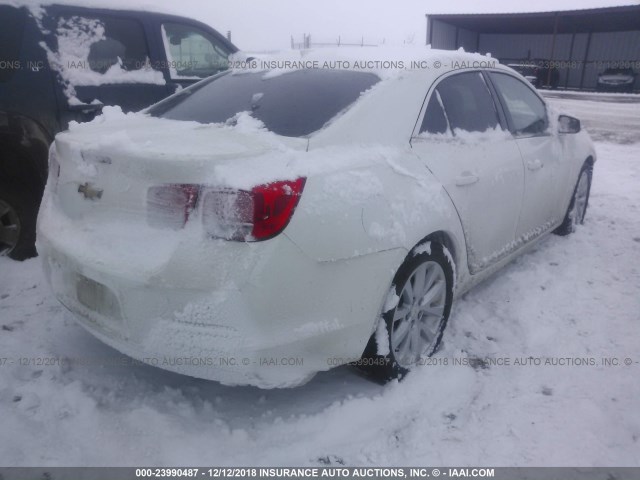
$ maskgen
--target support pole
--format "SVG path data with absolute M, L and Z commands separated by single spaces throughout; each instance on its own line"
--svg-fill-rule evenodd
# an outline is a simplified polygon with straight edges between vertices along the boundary
M 547 85 L 551 88 L 551 80 L 553 68 L 552 69 L 552 64 L 554 60 L 555 50 L 556 39 L 558 28 L 558 20 L 559 18 L 558 13 L 555 13 L 554 20 L 554 24 L 552 40 L 551 51 L 549 59 L 549 67 L 547 75 Z
M 587 44 L 585 50 L 584 60 L 583 60 L 581 76 L 580 83 L 580 90 L 582 90 L 584 86 L 584 80 L 586 67 L 589 55 L 590 46 L 591 42 L 592 33 L 591 30 L 588 34 L 587 40 Z
M 576 32 L 575 29 L 575 25 L 572 34 L 570 46 L 570 50 L 568 64 L 564 88 L 565 86 L 565 90 L 568 88 L 569 78 L 571 70 L 571 64 L 572 64 L 574 48 Z
M 432 45 L 433 35 L 433 20 L 428 14 L 427 16 L 427 45 Z

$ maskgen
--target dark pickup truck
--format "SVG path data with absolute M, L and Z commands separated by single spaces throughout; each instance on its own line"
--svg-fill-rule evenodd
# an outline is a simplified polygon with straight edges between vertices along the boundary
M 179 89 L 228 68 L 228 57 L 238 49 L 223 36 L 207 25 L 187 18 L 144 11 L 128 11 L 65 5 L 53 5 L 38 7 L 0 5 L 0 255 L 8 255 L 15 259 L 24 259 L 35 255 L 35 222 L 47 176 L 49 146 L 57 133 L 67 128 L 70 121 L 88 121 L 94 118 L 105 105 L 118 105 L 125 111 L 136 111 L 155 103 Z

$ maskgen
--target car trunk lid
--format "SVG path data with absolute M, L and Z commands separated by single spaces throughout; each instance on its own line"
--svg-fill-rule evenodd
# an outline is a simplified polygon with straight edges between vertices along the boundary
M 116 125 L 112 122 L 82 125 L 60 135 L 56 138 L 54 154 L 59 165 L 53 195 L 60 210 L 70 218 L 106 222 L 138 221 L 147 215 L 148 190 L 155 186 L 167 184 L 205 184 L 215 182 L 215 166 L 223 164 L 232 164 L 242 169 L 241 160 L 263 155 L 283 147 L 305 150 L 307 140 L 279 137 L 262 130 L 154 119 L 137 115 L 134 123 L 126 114 L 121 125 Z

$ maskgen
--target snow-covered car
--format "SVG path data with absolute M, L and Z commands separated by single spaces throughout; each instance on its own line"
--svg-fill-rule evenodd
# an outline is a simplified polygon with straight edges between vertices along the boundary
M 333 55 L 344 63 L 324 63 L 307 52 L 297 60 L 268 62 L 269 71 L 261 70 L 260 61 L 249 70 L 234 70 L 200 82 L 135 115 L 110 107 L 92 123 L 72 125 L 69 131 L 59 134 L 50 152 L 50 174 L 38 222 L 38 248 L 55 295 L 93 335 L 127 355 L 159 367 L 228 384 L 250 384 L 266 388 L 298 385 L 319 371 L 353 361 L 383 378 L 398 377 L 437 351 L 456 295 L 462 294 L 549 233 L 567 234 L 584 221 L 596 153 L 577 119 L 553 112 L 526 79 L 490 58 L 471 54 L 423 49 L 387 53 L 402 56 L 402 61 L 362 60 L 363 50 L 341 49 Z
M 598 91 L 608 91 L 633 92 L 636 77 L 636 73 L 630 68 L 608 68 L 602 73 L 598 74 L 597 87 Z

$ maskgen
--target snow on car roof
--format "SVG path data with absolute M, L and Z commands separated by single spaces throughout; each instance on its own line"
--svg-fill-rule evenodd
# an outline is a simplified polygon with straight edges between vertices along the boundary
M 499 65 L 499 61 L 491 56 L 465 52 L 462 48 L 456 51 L 432 49 L 428 46 L 420 47 L 408 46 L 406 47 L 342 47 L 284 51 L 270 54 L 258 54 L 238 53 L 231 59 L 231 66 L 235 74 L 245 71 L 270 71 L 265 75 L 274 76 L 289 71 L 303 69 L 338 69 L 376 73 L 382 78 L 394 77 L 400 72 L 410 70 L 432 70 L 443 73 L 449 70 L 464 68 L 492 68 Z

